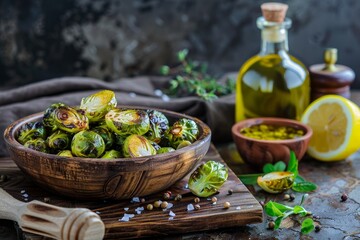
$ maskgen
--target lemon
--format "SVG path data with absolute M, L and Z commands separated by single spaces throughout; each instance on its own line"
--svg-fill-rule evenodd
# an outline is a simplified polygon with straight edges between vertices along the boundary
M 257 181 L 258 185 L 264 190 L 269 193 L 279 193 L 289 189 L 292 187 L 295 178 L 293 173 L 291 172 L 271 172 L 261 177 L 260 175 L 257 179 Z
M 345 159 L 360 148 L 360 109 L 355 103 L 341 96 L 335 95 L 327 95 L 317 99 L 307 107 L 301 118 L 301 122 L 311 127 L 313 131 L 313 135 L 309 142 L 308 153 L 313 158 L 324 161 L 337 161 Z

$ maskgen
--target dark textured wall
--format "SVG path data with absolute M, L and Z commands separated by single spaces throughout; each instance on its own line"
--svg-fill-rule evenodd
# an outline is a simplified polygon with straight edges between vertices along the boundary
M 237 71 L 245 60 L 258 52 L 260 45 L 260 34 L 255 23 L 257 17 L 261 14 L 259 5 L 265 1 L 241 0 L 104 0 L 100 1 L 88 0 L 0 0 L 0 87 L 9 87 L 66 75 L 89 76 L 109 81 L 120 77 L 144 74 L 155 74 L 161 65 L 175 62 L 175 52 L 188 47 L 192 58 L 208 62 L 213 73 L 219 75 L 228 71 Z M 339 51 L 339 63 L 350 66 L 360 76 L 359 62 L 360 54 L 360 0 L 293 0 L 284 2 L 289 4 L 288 16 L 294 21 L 289 33 L 290 52 L 308 65 L 321 62 L 324 47 L 336 47 Z M 360 88 L 360 82 L 355 82 L 352 87 Z

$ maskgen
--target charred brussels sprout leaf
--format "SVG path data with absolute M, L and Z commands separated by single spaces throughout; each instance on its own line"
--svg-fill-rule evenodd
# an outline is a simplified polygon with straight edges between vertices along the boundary
M 169 140 L 171 146 L 175 148 L 177 148 L 181 141 L 188 141 L 192 143 L 197 140 L 198 134 L 199 134 L 199 130 L 197 124 L 192 120 L 184 118 L 182 118 L 173 124 L 170 128 L 167 135 L 167 139 Z
M 100 135 L 103 139 L 105 143 L 106 150 L 107 150 L 111 149 L 114 143 L 114 137 L 113 133 L 109 130 L 106 124 L 102 124 L 102 125 L 97 126 L 91 129 L 93 131 Z
M 105 143 L 102 137 L 98 134 L 92 131 L 82 131 L 76 134 L 75 134 L 72 140 L 71 144 L 71 148 L 72 154 L 79 157 L 83 157 L 96 158 L 101 156 L 105 150 Z
M 142 110 L 138 110 L 132 109 L 127 110 L 113 109 L 106 114 L 105 119 L 107 126 L 113 131 L 119 135 L 129 135 L 133 134 L 140 135 L 144 135 L 148 131 L 150 127 L 150 123 L 149 118 L 146 112 Z
M 157 150 L 157 154 L 167 153 L 175 151 L 176 150 L 171 147 L 163 147 Z
M 64 150 L 57 153 L 58 156 L 69 157 L 73 157 L 73 156 L 70 150 Z
M 121 153 L 119 151 L 115 150 L 108 150 L 110 151 L 106 151 L 104 155 L 100 158 L 107 159 L 112 159 L 119 158 L 121 157 Z
M 114 92 L 109 90 L 104 90 L 99 92 L 98 92 L 87 97 L 82 99 L 80 107 L 80 109 L 84 110 L 86 115 L 88 118 L 90 122 L 97 122 L 103 120 L 104 117 L 107 113 L 109 111 L 117 106 L 117 101 Z
M 129 135 L 125 140 L 123 146 L 123 153 L 125 157 L 140 157 L 144 156 L 155 155 L 156 151 L 154 147 L 152 146 L 151 142 L 144 137 L 139 135 Z
M 51 149 L 54 150 L 62 150 L 67 149 L 70 145 L 71 139 L 69 134 L 60 130 L 58 130 L 54 132 L 46 139 L 47 146 Z
M 147 112 L 149 117 L 150 123 L 150 128 L 148 132 L 146 134 L 147 139 L 148 139 L 154 142 L 159 143 L 167 130 L 169 129 L 169 122 L 166 116 L 162 113 L 158 111 L 154 110 L 148 110 Z
M 189 179 L 188 184 L 189 188 L 194 195 L 201 197 L 207 197 L 212 195 L 216 193 L 226 181 L 228 177 L 228 169 L 222 164 L 218 162 L 214 161 L 209 161 L 204 164 L 200 165 L 191 175 Z
M 26 147 L 40 152 L 44 152 L 44 153 L 48 152 L 45 140 L 41 138 L 36 138 L 38 139 L 33 139 L 28 141 L 23 145 Z
M 24 143 L 26 142 L 33 139 L 40 138 L 45 139 L 46 137 L 46 132 L 42 123 L 43 122 L 30 122 L 32 123 L 27 123 L 21 127 L 17 140 L 22 144 L 26 144 Z
M 43 119 L 44 126 L 49 128 L 53 131 L 59 129 L 68 132 L 72 133 L 76 133 L 85 130 L 89 128 L 89 123 L 87 118 L 82 110 L 77 111 L 77 110 L 73 108 L 60 103 L 56 104 L 52 104 L 45 112 Z

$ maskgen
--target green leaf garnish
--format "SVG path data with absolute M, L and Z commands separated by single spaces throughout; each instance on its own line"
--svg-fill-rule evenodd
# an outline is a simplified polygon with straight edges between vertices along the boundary
M 301 227 L 301 233 L 306 234 L 307 234 L 313 231 L 314 229 L 315 228 L 313 219 L 309 218 L 307 218 L 302 222 Z
M 263 176 L 265 174 L 259 173 L 261 174 L 248 174 L 240 175 L 238 176 L 240 180 L 241 180 L 243 184 L 248 185 L 253 185 L 257 184 L 257 179 L 259 176 Z
M 287 167 L 287 171 L 294 173 L 295 179 L 298 175 L 298 161 L 294 152 L 292 151 L 290 151 L 290 159 Z
M 298 183 L 295 181 L 292 187 L 292 190 L 299 192 L 309 192 L 313 191 L 317 189 L 317 185 L 311 182 L 298 182 Z

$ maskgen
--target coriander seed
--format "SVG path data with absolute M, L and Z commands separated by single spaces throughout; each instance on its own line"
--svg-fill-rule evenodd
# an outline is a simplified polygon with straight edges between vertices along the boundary
M 288 200 L 290 199 L 290 195 L 289 194 L 285 194 L 283 198 L 283 200 L 287 201 Z
M 146 200 L 143 198 L 141 198 L 140 201 L 142 203 L 144 203 Z
M 160 206 L 161 206 L 162 209 L 166 209 L 168 206 L 168 202 L 167 201 L 163 201 Z
M 193 207 L 197 210 L 199 210 L 201 208 L 199 204 L 197 204 Z
M 343 193 L 341 197 L 341 201 L 344 202 L 348 199 L 348 197 L 346 193 Z
M 157 200 L 159 201 L 155 201 L 153 205 L 155 208 L 159 208 L 161 206 L 162 202 L 163 201 Z
M 216 197 L 212 197 L 211 200 L 212 203 L 216 203 L 217 202 L 217 198 Z
M 196 197 L 195 199 L 194 197 L 194 202 L 197 203 L 201 202 L 200 201 L 200 198 Z
M 269 221 L 268 224 L 268 229 L 274 230 L 273 229 L 275 228 L 275 224 L 274 221 Z
M 224 205 L 225 210 L 226 209 L 230 208 L 231 205 L 230 202 L 225 202 Z
M 180 201 L 182 199 L 182 195 L 181 194 L 177 194 L 175 197 L 175 201 Z
M 147 210 L 151 211 L 152 209 L 153 211 L 153 205 L 152 204 L 148 204 L 147 206 Z
M 165 192 L 163 195 L 163 199 L 165 200 L 169 200 L 171 196 L 168 192 Z

